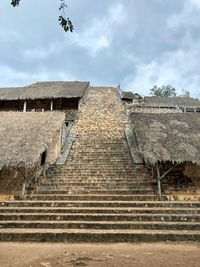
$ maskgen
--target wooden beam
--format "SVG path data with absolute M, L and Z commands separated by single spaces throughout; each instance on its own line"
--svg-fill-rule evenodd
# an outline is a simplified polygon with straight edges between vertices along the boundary
M 160 179 L 161 180 L 171 171 L 178 165 L 175 165 L 172 167 L 161 176 Z

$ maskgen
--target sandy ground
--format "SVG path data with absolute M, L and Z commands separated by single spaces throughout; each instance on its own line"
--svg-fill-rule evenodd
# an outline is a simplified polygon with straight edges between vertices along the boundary
M 69 267 L 67 266 L 74 267 L 78 266 L 107 267 L 113 266 L 134 267 L 169 267 L 173 266 L 190 267 L 200 267 L 200 244 L 193 244 L 183 243 L 179 244 L 169 243 L 143 244 L 86 244 L 44 243 L 0 243 L 0 267 Z

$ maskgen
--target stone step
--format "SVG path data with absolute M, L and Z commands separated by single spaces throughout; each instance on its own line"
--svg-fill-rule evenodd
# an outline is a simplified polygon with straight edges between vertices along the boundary
M 123 221 L 118 222 L 114 221 L 61 221 L 10 221 L 5 221 L 0 221 L 0 229 L 7 228 L 19 228 L 52 229 L 102 229 L 100 230 L 108 229 L 112 230 L 117 229 L 139 229 L 162 230 L 174 230 L 179 231 L 186 230 L 190 231 L 191 230 L 196 231 L 200 230 L 200 222 L 161 222 L 153 221 L 149 222 L 133 221 L 134 222 L 127 221 Z
M 59 179 L 83 179 L 83 178 L 87 180 L 87 178 L 90 179 L 96 178 L 97 181 L 103 181 L 108 179 L 113 180 L 120 180 L 122 181 L 123 179 L 128 180 L 135 180 L 140 181 L 138 180 L 148 181 L 152 179 L 147 175 L 137 175 L 133 173 L 125 172 L 102 172 L 97 170 L 95 171 L 89 171 L 91 170 L 86 171 L 82 171 L 74 170 L 75 171 L 70 171 L 66 173 L 59 175 L 57 175 L 47 176 L 49 180 L 56 179 L 58 178 Z
M 132 190 L 135 194 L 137 190 L 139 193 L 146 192 L 157 192 L 157 186 L 153 184 L 149 184 L 149 183 L 145 186 L 139 184 L 132 184 L 128 185 L 124 184 L 111 184 L 107 183 L 101 184 L 92 183 L 94 184 L 88 183 L 87 184 L 81 183 L 72 183 L 70 187 L 68 183 L 61 182 L 59 183 L 53 182 L 51 183 L 44 184 L 46 183 L 44 183 L 39 187 L 40 191 L 53 191 L 51 192 L 58 191 L 66 191 L 64 192 L 79 191 L 77 190 L 83 191 L 83 190 L 91 193 L 92 191 L 91 190 L 98 192 L 98 191 L 104 193 L 107 189 L 108 194 L 110 190 L 111 194 L 114 191 L 119 191 L 121 194 L 123 190 L 125 193 L 127 190 L 131 192 Z M 191 188 L 185 187 L 174 188 L 172 187 L 170 188 L 166 186 L 162 188 L 162 191 L 166 194 L 177 194 L 181 192 L 181 194 L 189 194 L 194 195 L 198 193 L 198 191 L 192 187 Z M 32 190 L 36 189 L 34 188 L 36 187 L 30 187 L 27 189 Z M 121 188 L 118 190 L 116 190 L 116 188 Z
M 163 208 L 161 207 L 169 208 L 167 207 L 174 208 L 200 208 L 200 202 L 196 201 L 191 201 L 193 202 L 187 201 L 117 201 L 82 201 L 78 200 L 70 201 L 72 200 L 60 201 L 46 201 L 26 200 L 17 200 L 13 201 L 6 201 L 0 202 L 0 207 L 148 207 L 152 208 L 156 207 Z
M 0 240 L 5 242 L 9 241 L 13 241 L 18 242 L 23 241 L 52 242 L 110 242 L 147 242 L 170 241 L 200 241 L 200 231 L 190 231 L 184 230 L 180 231 L 172 230 L 156 230 L 124 229 L 116 230 L 82 229 L 54 229 L 52 232 L 52 229 L 27 229 L 15 228 L 13 229 L 0 229 Z
M 57 179 L 53 180 L 53 179 L 44 181 L 46 180 L 41 181 L 40 187 L 41 186 L 59 186 L 70 187 L 72 188 L 77 186 L 78 187 L 90 187 L 90 185 L 94 187 L 104 187 L 108 188 L 111 187 L 120 188 L 124 186 L 129 188 L 132 187 L 139 187 L 144 189 L 148 187 L 153 187 L 151 186 L 157 187 L 157 184 L 153 182 L 145 180 L 141 181 L 142 182 L 135 180 L 129 180 L 126 184 L 126 180 L 122 181 L 123 180 L 111 180 L 109 179 L 101 180 L 94 178 L 90 178 L 86 177 L 88 178 L 76 179 L 72 179 L 68 180 L 67 178 L 61 179 Z M 167 189 L 167 188 L 171 189 L 171 187 L 164 186 L 166 187 L 162 187 Z
M 138 182 L 133 181 L 129 182 L 123 181 L 114 182 L 116 181 L 110 182 L 100 182 L 98 183 L 85 180 L 80 182 L 75 180 L 76 181 L 71 181 L 69 182 L 66 178 L 66 180 L 59 183 L 57 183 L 57 180 L 52 180 L 51 182 L 48 180 L 47 180 L 40 184 L 42 185 L 40 186 L 53 187 L 57 188 L 55 187 L 71 188 L 75 187 L 96 188 L 100 188 L 104 187 L 109 188 L 119 187 L 122 189 L 124 188 L 122 187 L 133 188 L 152 188 L 152 186 L 156 187 L 157 189 L 157 184 L 155 183 L 151 183 L 146 181 L 144 182 Z
M 85 162 L 83 160 L 80 162 L 76 161 L 66 163 L 68 164 L 61 170 L 48 170 L 48 172 L 55 174 L 64 172 L 70 169 L 71 168 L 75 168 L 77 167 L 83 169 L 86 167 L 90 167 L 93 168 L 97 167 L 106 169 L 111 168 L 116 169 L 127 168 L 132 170 L 136 172 L 137 173 L 141 173 L 145 172 L 148 173 L 148 171 L 143 169 L 139 169 L 134 167 L 130 160 L 127 162 L 123 159 L 120 161 L 113 161 L 113 162 L 105 160 L 106 161 L 101 163 L 100 159 L 98 159 L 98 163 L 94 158 L 92 159 L 94 160 Z
M 88 183 L 93 183 L 97 184 L 106 183 L 114 183 L 112 184 L 121 183 L 130 183 L 134 184 L 135 183 L 140 184 L 147 183 L 149 184 L 153 182 L 153 181 L 150 180 L 146 178 L 147 179 L 140 179 L 132 177 L 128 178 L 123 176 L 116 178 L 115 176 L 115 178 L 100 176 L 102 177 L 97 177 L 97 175 L 93 176 L 86 176 L 79 177 L 81 176 L 67 177 L 59 177 L 61 178 L 52 177 L 50 178 L 48 177 L 45 182 L 55 182 L 60 183 L 62 182 L 67 183 L 65 182 L 72 183 L 77 183 L 75 182 L 87 184 Z
M 126 153 L 126 151 L 122 152 L 123 151 L 115 151 L 117 150 L 110 152 L 112 151 L 104 150 L 98 151 L 98 152 L 94 150 L 88 151 L 84 151 L 86 150 L 80 151 L 82 150 L 77 149 L 77 151 L 73 153 L 73 151 L 70 152 L 72 153 L 68 156 L 71 158 L 68 158 L 73 160 L 73 158 L 76 162 L 80 161 L 81 162 L 78 157 L 85 157 L 86 161 L 88 159 L 94 160 L 95 159 L 113 159 L 111 160 L 118 159 L 124 159 L 122 158 L 129 160 L 131 159 L 131 157 L 128 150 Z
M 107 158 L 109 158 L 109 162 L 119 161 L 123 162 L 123 160 L 128 161 L 126 162 L 131 162 L 131 154 L 130 156 L 129 152 L 121 152 L 121 150 L 118 154 L 117 151 L 110 152 L 106 154 L 106 151 L 102 151 L 95 154 L 95 153 L 93 150 L 92 153 L 82 151 L 82 157 L 83 161 L 89 161 L 94 162 L 94 159 L 98 159 L 100 160 L 97 164 L 102 162 L 107 164 L 108 163 Z M 70 159 L 68 160 L 70 160 L 82 163 L 80 162 L 82 162 L 79 157 L 78 159 L 77 157 L 79 154 L 77 153 L 81 152 L 77 149 L 77 151 L 76 152 L 71 150 L 70 155 L 69 153 Z M 135 166 L 139 168 L 139 167 L 139 166 L 133 165 L 133 167 Z M 145 167 L 143 166 L 140 165 L 140 167 Z
M 55 174 L 49 175 L 46 176 L 49 177 L 69 177 L 71 176 L 75 178 L 76 177 L 88 175 L 86 176 L 97 176 L 101 177 L 105 176 L 115 178 L 117 178 L 121 176 L 121 178 L 123 177 L 134 178 L 138 178 L 138 179 L 143 177 L 149 179 L 150 177 L 149 175 L 141 174 L 134 173 L 132 170 L 128 171 L 123 169 L 123 170 L 102 170 L 102 168 L 100 169 L 89 169 L 91 168 L 85 169 L 78 169 L 74 168 L 74 169 L 69 170 L 59 175 Z
M 72 188 L 68 190 L 62 190 L 54 189 L 56 190 L 51 189 L 47 190 L 46 189 L 42 189 L 38 190 L 36 194 L 47 195 L 58 195 L 79 194 L 88 194 L 86 195 L 93 194 L 102 194 L 109 195 L 107 194 L 114 195 L 127 195 L 142 194 L 147 195 L 147 194 L 151 195 L 154 194 L 154 191 L 149 189 L 143 189 L 139 190 L 135 189 L 131 190 L 131 189 L 120 190 L 112 189 L 114 190 L 108 189 L 96 189 Z
M 153 190 L 157 191 L 157 186 L 156 184 L 148 183 L 144 184 L 136 183 L 128 183 L 130 184 L 122 183 L 100 183 L 102 184 L 96 183 L 92 183 L 88 182 L 86 183 L 82 182 L 78 183 L 79 182 L 70 183 L 70 184 L 66 182 L 57 183 L 52 181 L 51 183 L 44 182 L 38 187 L 42 190 L 65 190 L 82 189 L 89 190 L 93 189 L 102 190 L 116 190 L 116 188 L 120 188 L 120 190 Z M 197 188 L 192 186 L 190 187 L 179 187 L 175 188 L 173 187 L 166 186 L 162 187 L 162 189 L 163 193 L 164 192 L 170 191 L 168 192 L 178 192 L 183 191 L 193 193 L 197 192 Z M 35 187 L 31 186 L 30 185 L 29 189 L 35 189 Z
M 119 163 L 119 166 L 124 166 L 129 165 L 127 166 L 132 166 L 132 168 L 139 171 L 144 170 L 146 170 L 146 168 L 137 166 L 134 165 L 131 157 L 124 156 L 120 156 L 116 154 L 115 155 L 109 155 L 102 154 L 102 156 L 98 156 L 87 154 L 86 156 L 82 155 L 81 157 L 77 158 L 78 155 L 73 157 L 73 156 L 70 157 L 68 161 L 70 163 L 71 166 L 71 163 L 73 167 L 76 164 L 80 166 L 83 165 L 88 164 L 99 166 L 108 166 L 110 165 Z M 49 169 L 49 171 L 61 171 L 61 169 Z M 63 169 L 67 168 L 69 165 L 69 164 L 68 164 L 64 166 Z
M 200 214 L 200 208 L 192 208 L 160 207 L 131 207 L 133 208 L 127 207 L 111 207 L 113 208 L 107 207 L 75 207 L 71 206 L 73 207 L 0 207 L 0 213 L 5 213 L 5 215 L 8 213 L 59 213 L 63 213 L 86 214 L 84 213 L 91 214 L 95 213 L 108 214 L 114 214 L 112 213 L 119 214 L 161 214 L 159 215 L 166 214 L 171 214 L 190 215 L 194 214 L 196 215 Z
M 75 172 L 73 175 L 69 175 L 57 177 L 49 177 L 44 181 L 46 182 L 50 181 L 63 182 L 68 182 L 70 183 L 77 182 L 88 183 L 86 182 L 101 183 L 127 183 L 135 183 L 133 182 L 140 183 L 149 183 L 154 182 L 148 178 L 144 177 L 139 178 L 141 177 L 127 176 L 123 175 L 113 177 L 110 175 L 104 175 L 106 174 L 98 175 L 100 174 L 92 175 L 75 174 Z
M 110 195 L 103 194 L 105 195 L 98 194 L 100 195 L 94 194 L 76 194 L 72 195 L 52 194 L 54 195 L 46 194 L 36 194 L 30 196 L 29 199 L 34 200 L 89 200 L 105 200 L 109 201 L 114 200 L 123 201 L 131 201 L 138 200 L 148 201 L 157 200 L 157 195 L 144 195 L 140 194 L 130 195 Z M 163 196 L 163 200 L 165 197 L 166 196 Z
M 96 185 L 92 186 L 86 185 L 71 186 L 55 185 L 44 185 L 46 184 L 39 186 L 39 192 L 45 191 L 50 192 L 50 191 L 55 192 L 65 192 L 63 191 L 69 192 L 74 191 L 80 191 L 78 192 L 85 190 L 83 191 L 90 192 L 91 194 L 91 190 L 104 191 L 108 191 L 106 192 L 112 191 L 110 192 L 117 191 L 121 192 L 124 191 L 129 191 L 129 190 L 141 192 L 141 191 L 148 192 L 153 192 L 154 189 L 155 193 L 157 191 L 157 187 L 153 187 L 149 186 L 148 187 L 136 186 L 122 186 L 118 187 L 121 189 L 117 190 L 115 189 L 118 188 L 116 185 L 105 185 L 105 184 L 100 186 Z M 29 187 L 29 190 L 31 190 L 35 189 L 35 187 Z
M 131 165 L 132 159 L 133 158 L 129 157 L 120 155 L 116 156 L 116 154 L 114 155 L 107 155 L 103 154 L 98 156 L 89 154 L 85 155 L 77 155 L 73 157 L 71 156 L 68 161 L 64 169 L 68 167 L 70 162 L 70 165 L 74 166 L 76 164 L 80 165 L 87 164 L 94 164 L 98 166 L 102 165 L 103 167 L 104 165 L 106 166 L 119 163 L 120 166 L 123 166 L 127 164 L 128 166 L 132 165 L 132 168 L 136 170 L 140 171 L 144 168 L 136 168 L 133 164 L 133 162 Z M 60 171 L 58 170 L 48 170 L 51 171 Z M 80 158 L 77 158 L 78 157 Z
M 121 221 L 148 221 L 181 222 L 200 222 L 200 214 L 158 214 L 138 213 L 134 214 L 126 213 L 121 214 L 117 213 L 108 214 L 104 213 L 81 213 L 77 214 L 71 213 L 29 213 L 0 213 L 0 221 L 10 220 L 14 220 L 14 221 L 18 220 L 22 221 L 23 220 L 29 221 L 34 220 L 54 220 L 58 221 L 62 220 L 69 221 L 73 220 L 90 221 L 114 221 L 112 220 Z
M 48 172 L 48 175 L 57 175 L 61 174 L 60 175 L 68 173 L 68 172 L 77 170 L 78 171 L 88 171 L 86 170 L 91 169 L 93 171 L 97 169 L 97 170 L 101 170 L 103 173 L 104 171 L 106 172 L 110 170 L 118 172 L 122 171 L 125 172 L 130 173 L 130 172 L 134 174 L 141 175 L 146 175 L 150 176 L 148 172 L 140 171 L 132 169 L 134 168 L 129 167 L 123 168 L 125 167 L 120 167 L 118 168 L 114 166 L 110 167 L 104 168 L 104 166 L 89 166 L 85 165 L 82 167 L 76 168 L 76 165 L 72 166 L 69 166 L 71 167 L 67 168 L 61 172 L 61 171 L 58 172 L 54 171 L 50 172 L 50 174 Z
M 62 183 L 63 184 L 59 184 L 53 183 L 55 184 L 47 184 L 39 185 L 41 186 L 37 188 L 40 190 L 50 190 L 57 191 L 55 190 L 61 191 L 80 190 L 110 190 L 112 191 L 117 189 L 115 188 L 119 188 L 119 191 L 126 190 L 136 190 L 141 191 L 143 190 L 150 191 L 154 190 L 154 192 L 157 192 L 157 188 L 158 187 L 149 185 L 145 187 L 144 186 L 136 185 L 132 185 L 128 186 L 124 185 L 112 185 L 106 184 L 90 186 L 89 183 L 86 185 L 76 185 L 76 184 L 69 186 Z M 30 190 L 34 190 L 36 188 L 34 187 L 29 187 Z
M 100 167 L 95 167 L 95 166 L 90 168 L 89 166 L 85 166 L 84 168 L 76 168 L 75 166 L 71 168 L 70 168 L 61 174 L 63 175 L 71 173 L 106 173 L 111 174 L 111 172 L 113 176 L 117 174 L 121 174 L 125 175 L 128 174 L 135 175 L 139 175 L 143 176 L 145 174 L 141 173 L 143 174 L 136 173 L 133 169 L 129 168 L 118 168 L 112 167 L 108 168 Z

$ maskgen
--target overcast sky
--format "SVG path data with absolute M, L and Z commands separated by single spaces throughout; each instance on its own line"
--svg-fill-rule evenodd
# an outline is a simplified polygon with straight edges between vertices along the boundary
M 11 0 L 0 0 L 0 87 L 11 86 L 23 86 L 37 81 L 58 80 L 71 80 L 90 81 L 92 86 L 116 86 L 119 82 L 123 89 L 137 92 L 143 95 L 148 95 L 150 89 L 154 84 L 161 85 L 172 84 L 180 94 L 182 88 L 190 90 L 192 96 L 200 98 L 200 0 L 72 0 L 68 0 L 67 14 L 73 22 L 75 29 L 74 33 L 65 33 L 59 25 L 57 21 L 59 14 L 58 9 L 60 0 L 22 0 L 19 8 L 13 8 L 10 4 Z

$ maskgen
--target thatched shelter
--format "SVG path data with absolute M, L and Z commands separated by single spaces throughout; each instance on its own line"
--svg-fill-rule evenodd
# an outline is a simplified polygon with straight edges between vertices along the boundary
M 156 173 L 158 180 L 158 184 L 160 192 L 159 194 L 161 198 L 160 180 L 166 176 L 170 172 L 178 165 L 184 165 L 184 171 L 192 173 L 195 169 L 198 173 L 195 175 L 200 178 L 200 128 L 200 115 L 197 113 L 180 113 L 178 114 L 132 114 L 131 117 L 132 126 L 136 139 L 138 150 L 145 163 L 152 166 L 152 172 Z M 165 164 L 165 166 L 170 166 L 162 175 L 160 172 Z M 185 169 L 188 165 L 191 169 Z
M 65 133 L 66 129 L 65 124 L 65 114 L 60 112 L 34 113 L 10 112 L 1 112 L 0 117 L 0 181 L 1 189 L 0 194 L 2 194 L 3 187 L 2 184 L 8 184 L 4 191 L 9 192 L 9 185 L 16 184 L 14 191 L 21 190 L 22 194 L 24 195 L 27 184 L 35 183 L 41 173 L 44 172 L 49 165 L 55 163 L 60 155 L 62 146 L 64 142 Z
M 177 114 L 132 114 L 131 118 L 136 136 L 139 150 L 142 155 L 145 162 L 154 165 L 159 161 L 162 162 L 166 162 L 168 161 L 180 163 L 185 162 L 190 162 L 200 164 L 200 118 L 199 114 L 191 113 L 179 113 Z
M 5 112 L 1 112 L 0 117 L 0 169 L 7 167 L 34 166 L 32 165 L 40 164 L 41 156 L 44 151 L 49 152 L 49 156 L 47 153 L 47 160 L 53 163 L 56 159 L 50 153 L 52 143 L 56 138 L 60 139 L 61 135 L 62 128 L 64 124 L 65 118 L 64 113 L 59 112 L 37 113 Z
M 185 111 L 192 111 L 192 110 L 196 111 L 200 111 L 200 101 L 197 99 L 192 98 L 188 97 L 157 97 L 154 96 L 150 97 L 145 97 L 144 100 L 144 105 L 145 107 L 160 108 L 179 108 L 184 110 Z
M 34 84 L 28 86 L 22 87 L 4 88 L 0 88 L 0 100 L 15 100 L 36 99 L 43 99 L 64 98 L 77 98 L 82 97 L 85 91 L 88 87 L 89 86 L 89 82 L 80 82 L 76 81 L 74 82 L 38 82 Z
M 131 103 L 135 100 L 139 100 L 143 98 L 139 95 L 139 94 L 128 91 L 122 91 L 121 93 L 121 97 L 122 101 L 126 102 Z
M 84 95 L 86 90 L 89 86 L 89 82 L 79 82 L 40 82 L 30 85 L 24 87 L 4 88 L 0 88 L 0 111 L 33 111 L 35 110 L 40 111 L 57 110 L 78 109 L 79 101 Z

